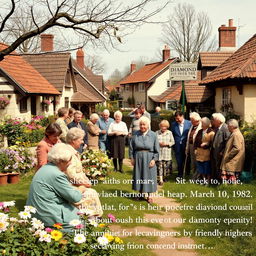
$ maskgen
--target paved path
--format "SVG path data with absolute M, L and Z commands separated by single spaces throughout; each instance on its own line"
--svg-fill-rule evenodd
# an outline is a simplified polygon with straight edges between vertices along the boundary
M 152 244 L 161 246 L 162 245 L 172 245 L 172 249 L 152 249 L 156 256 L 195 256 L 198 254 L 192 249 L 178 249 L 183 245 L 195 245 L 193 239 L 187 237 L 177 236 L 179 237 L 171 236 L 167 236 L 162 238 L 157 236 L 157 241 L 154 242 L 146 240 L 147 237 L 143 237 L 142 242 L 147 244 Z M 161 210 L 161 214 L 144 214 L 145 219 L 151 220 L 157 220 L 162 221 L 162 231 L 154 228 L 142 226 L 138 226 L 131 228 L 122 228 L 129 231 L 134 233 L 143 231 L 146 232 L 156 232 L 161 231 L 178 232 L 173 228 L 179 227 L 183 223 L 174 223 L 174 220 L 181 220 L 181 216 L 178 212 L 168 211 L 166 212 Z M 175 200 L 171 198 L 161 197 L 154 198 L 154 203 L 161 207 L 180 205 Z M 111 231 L 119 231 L 123 229 L 118 225 L 111 225 Z M 131 167 L 129 159 L 125 159 L 124 164 Z M 158 191 L 161 192 L 161 187 L 158 187 Z

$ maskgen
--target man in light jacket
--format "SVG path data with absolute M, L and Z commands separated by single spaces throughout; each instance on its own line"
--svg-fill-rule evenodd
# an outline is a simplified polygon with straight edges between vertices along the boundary
M 244 138 L 239 128 L 238 121 L 234 119 L 230 119 L 228 122 L 228 130 L 229 130 L 231 134 L 226 144 L 226 145 L 221 165 L 222 175 L 222 179 L 225 180 L 229 180 L 233 182 L 234 183 L 239 176 L 243 168 L 244 161 L 245 157 L 245 147 Z

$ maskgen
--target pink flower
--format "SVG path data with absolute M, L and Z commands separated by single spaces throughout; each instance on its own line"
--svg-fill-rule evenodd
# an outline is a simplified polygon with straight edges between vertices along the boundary
M 75 226 L 76 229 L 80 229 L 84 228 L 84 225 L 82 224 L 77 224 L 79 225 Z
M 45 228 L 45 231 L 49 233 L 54 230 L 50 228 Z
M 112 222 L 116 222 L 116 219 L 114 215 L 110 214 L 107 215 L 107 216 Z

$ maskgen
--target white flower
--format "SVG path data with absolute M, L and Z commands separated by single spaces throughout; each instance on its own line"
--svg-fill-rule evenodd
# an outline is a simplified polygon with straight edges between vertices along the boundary
M 24 209 L 24 211 L 30 213 L 36 213 L 36 211 L 37 211 L 35 207 L 29 206 L 24 206 L 25 211 Z
M 7 230 L 7 228 L 9 224 L 8 222 L 1 220 L 0 221 L 0 233 Z
M 4 208 L 8 207 L 15 206 L 15 201 L 9 201 L 7 202 L 3 202 L 3 204 Z
M 31 222 L 34 229 L 44 229 L 44 224 L 39 220 L 35 218 L 32 218 L 32 222 Z
M 41 231 L 39 234 L 40 236 L 39 241 L 42 242 L 44 241 L 49 243 L 50 241 L 51 243 L 51 234 L 49 234 L 45 231 Z
M 107 164 L 103 163 L 100 165 L 104 168 L 107 167 Z
M 86 240 L 86 236 L 85 238 L 84 234 L 76 234 L 74 238 L 74 242 L 80 244 L 85 242 Z
M 7 214 L 1 213 L 0 214 L 0 221 L 7 221 L 9 217 L 8 216 Z
M 98 237 L 97 240 L 100 245 L 104 246 L 108 244 L 109 243 L 108 239 L 104 236 L 100 237 Z
M 31 218 L 31 216 L 30 212 L 24 211 L 22 211 L 17 214 L 19 215 L 21 219 L 23 219 L 28 220 L 26 219 Z
M 9 222 L 18 222 L 18 219 L 13 217 L 12 216 L 9 220 L 11 221 Z
M 72 226 L 76 226 L 82 223 L 81 222 L 81 221 L 77 219 L 75 219 L 71 221 L 68 223 Z
M 94 220 L 96 219 L 90 219 L 88 220 L 90 224 L 91 225 L 95 227 L 98 227 L 98 223 Z

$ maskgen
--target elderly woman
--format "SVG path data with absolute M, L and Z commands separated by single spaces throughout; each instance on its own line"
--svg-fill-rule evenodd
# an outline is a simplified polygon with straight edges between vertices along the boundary
M 155 132 L 149 130 L 150 120 L 146 117 L 140 117 L 140 129 L 132 138 L 130 142 L 130 148 L 129 153 L 131 160 L 132 165 L 134 166 L 133 173 L 133 181 L 132 186 L 133 190 L 139 191 L 140 195 L 144 195 L 149 204 L 153 202 L 152 193 L 157 191 L 157 171 L 155 162 L 158 160 L 159 154 L 159 144 L 157 136 Z
M 68 131 L 69 130 L 65 121 L 68 117 L 69 110 L 68 109 L 68 108 L 63 107 L 59 109 L 58 110 L 58 119 L 56 121 L 57 124 L 61 127 L 62 133 L 60 137 L 61 141 L 65 143 L 66 135 Z
M 60 142 L 59 138 L 62 132 L 61 128 L 60 127 L 57 123 L 52 123 L 47 126 L 45 130 L 45 136 L 39 143 L 36 150 L 37 158 L 37 166 L 36 170 L 37 170 L 41 167 L 47 163 L 47 155 L 53 146 L 58 142 Z
M 99 139 L 100 129 L 96 124 L 99 119 L 99 118 L 98 114 L 94 113 L 90 115 L 90 120 L 87 124 L 88 140 L 88 149 L 97 150 L 99 149 Z
M 72 154 L 68 146 L 62 143 L 57 143 L 48 154 L 48 161 L 49 163 L 40 168 L 34 176 L 31 183 L 28 198 L 26 204 L 27 205 L 35 207 L 37 210 L 35 214 L 35 217 L 42 221 L 46 227 L 51 227 L 56 223 L 62 223 L 64 231 L 72 231 L 71 227 L 69 224 L 71 220 L 79 219 L 77 206 L 76 208 L 74 204 L 79 205 L 83 193 L 86 187 L 81 186 L 76 189 L 71 185 L 66 175 L 67 169 L 71 162 Z
M 157 163 L 157 168 L 159 179 L 159 185 L 163 185 L 163 181 L 167 181 L 167 176 L 169 176 L 172 169 L 172 152 L 171 147 L 175 144 L 173 136 L 171 131 L 167 130 L 170 126 L 168 121 L 166 120 L 162 120 L 159 125 L 160 129 L 156 133 L 159 142 L 160 148 L 159 160 L 155 163 Z
M 189 156 L 191 165 L 191 168 L 188 168 L 186 170 L 187 173 L 185 174 L 190 174 L 190 169 L 191 169 L 193 175 L 193 179 L 197 177 L 197 168 L 194 150 L 194 144 L 195 138 L 198 132 L 201 128 L 201 119 L 200 115 L 196 112 L 191 112 L 190 115 L 190 120 L 192 125 L 189 130 L 186 144 L 186 155 Z
M 125 136 L 128 135 L 128 130 L 126 124 L 122 121 L 122 114 L 119 110 L 114 113 L 114 122 L 111 123 L 108 130 L 108 134 L 110 137 L 110 155 L 113 159 L 113 162 L 115 171 L 123 172 L 122 166 L 125 153 Z M 117 159 L 119 164 L 119 169 L 117 169 Z
M 129 136 L 133 136 L 138 130 L 140 130 L 139 124 L 139 120 L 142 115 L 142 113 L 141 109 L 136 109 L 134 112 L 135 117 L 132 120 L 129 130 Z
M 221 165 L 222 175 L 222 180 L 224 181 L 229 180 L 230 182 L 229 183 L 235 184 L 237 179 L 238 179 L 243 167 L 245 156 L 245 147 L 244 138 L 242 134 L 239 129 L 239 125 L 237 120 L 231 118 L 228 122 L 228 129 L 231 134 L 226 144 L 226 145 Z
M 210 151 L 212 144 L 214 136 L 214 130 L 210 127 L 211 123 L 210 119 L 206 117 L 205 117 L 201 119 L 202 129 L 198 131 L 197 135 L 195 139 L 194 145 L 196 161 L 197 165 L 197 169 L 199 176 L 202 176 L 206 185 L 209 185 L 211 172 Z
M 102 216 L 103 213 L 101 205 L 98 194 L 95 190 L 91 188 L 91 183 L 83 171 L 82 162 L 81 164 L 80 156 L 77 150 L 83 142 L 83 139 L 85 135 L 84 131 L 78 128 L 71 128 L 67 134 L 66 140 L 68 144 L 69 148 L 72 153 L 72 157 L 71 162 L 67 170 L 67 175 L 71 183 L 75 186 L 85 186 L 86 188 L 83 194 L 83 198 L 81 202 L 80 208 L 83 208 L 90 212 L 89 216 Z

